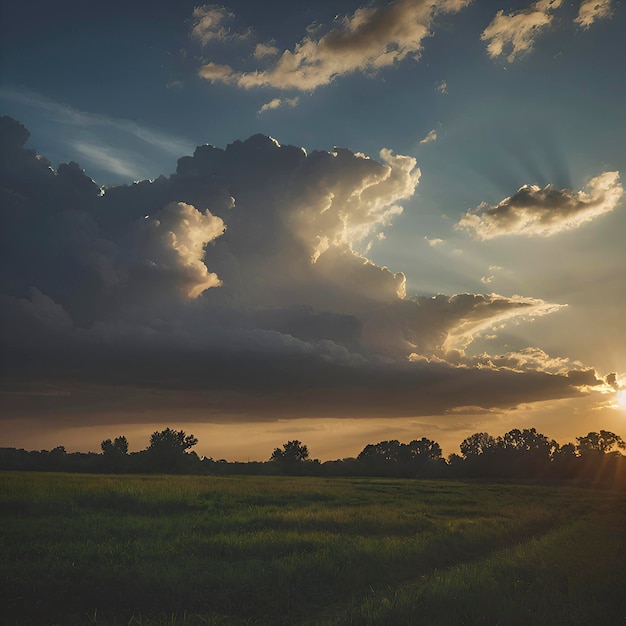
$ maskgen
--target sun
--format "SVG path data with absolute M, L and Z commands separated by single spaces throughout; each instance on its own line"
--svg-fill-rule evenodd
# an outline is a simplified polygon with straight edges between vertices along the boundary
M 626 409 L 626 389 L 622 389 L 622 390 L 617 391 L 616 396 L 617 403 L 620 408 Z

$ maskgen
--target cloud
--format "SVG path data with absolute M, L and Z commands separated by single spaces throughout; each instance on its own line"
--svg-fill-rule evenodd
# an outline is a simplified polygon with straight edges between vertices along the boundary
M 421 139 L 419 143 L 424 144 L 436 141 L 437 139 L 437 134 L 436 130 L 432 129 L 423 139 Z
M 160 165 L 189 152 L 195 146 L 182 138 L 173 136 L 138 124 L 132 121 L 81 111 L 26 89 L 3 85 L 0 89 L 0 98 L 34 112 L 36 116 L 43 116 L 55 137 L 55 144 L 65 147 L 65 152 L 72 154 L 78 152 L 90 168 L 104 173 L 108 178 L 101 182 L 110 182 L 109 175 L 113 174 L 116 180 L 140 179 L 150 176 L 156 164 Z
M 580 5 L 578 14 L 574 21 L 583 28 L 589 28 L 596 20 L 604 18 L 610 18 L 612 15 L 612 4 L 611 0 L 582 0 Z
M 76 141 L 72 145 L 78 154 L 86 158 L 90 162 L 96 164 L 106 171 L 125 177 L 130 177 L 136 179 L 141 178 L 143 174 L 134 161 L 126 155 L 124 151 L 116 150 L 112 148 L 96 144 L 91 144 L 84 141 Z
M 238 71 L 229 66 L 210 61 L 200 68 L 199 75 L 207 80 L 237 85 L 242 88 L 269 87 L 285 90 L 311 91 L 328 84 L 338 77 L 357 72 L 373 73 L 396 64 L 408 58 L 418 58 L 422 50 L 424 38 L 432 35 L 433 22 L 438 15 L 457 12 L 468 4 L 470 0 L 398 0 L 378 6 L 359 7 L 353 14 L 336 21 L 337 25 L 318 38 L 314 38 L 317 30 L 310 32 L 290 50 L 285 50 L 276 61 L 267 68 L 253 71 Z M 256 47 L 254 56 L 257 60 L 273 56 L 277 49 L 271 44 L 261 44 Z M 214 33 L 219 23 L 213 16 L 209 32 Z
M 495 58 L 506 54 L 508 62 L 512 62 L 517 58 L 526 54 L 532 49 L 536 38 L 551 25 L 554 17 L 551 12 L 561 6 L 563 0 L 539 0 L 526 9 L 511 14 L 505 15 L 503 10 L 498 11 L 494 18 L 481 34 L 481 39 L 487 42 L 487 51 L 490 56 Z
M 134 259 L 143 284 L 154 281 L 163 289 L 163 284 L 173 282 L 183 298 L 195 298 L 208 288 L 221 286 L 221 282 L 216 274 L 209 272 L 203 261 L 207 244 L 223 234 L 225 229 L 223 220 L 214 216 L 207 210 L 202 213 L 196 210 L 194 206 L 181 202 L 171 202 L 155 213 L 153 217 L 148 216 L 138 224 L 137 239 L 133 246 Z
M 426 235 L 424 238 L 428 243 L 431 247 L 435 247 L 441 245 L 446 241 L 440 238 L 428 238 Z
M 175 410 L 205 421 L 321 417 L 439 415 L 468 406 L 491 410 L 544 399 L 576 396 L 606 384 L 591 370 L 574 364 L 556 369 L 547 355 L 470 358 L 464 350 L 494 327 L 559 311 L 561 306 L 531 297 L 474 294 L 407 296 L 404 274 L 376 264 L 359 252 L 402 212 L 401 203 L 413 195 L 421 177 L 415 159 L 382 149 L 377 160 L 340 147 L 328 152 L 301 150 L 259 134 L 221 149 L 205 144 L 179 160 L 175 175 L 101 190 L 75 163 L 52 168 L 47 160 L 25 147 L 29 131 L 10 118 L 2 118 L 1 216 L 5 236 L 0 252 L 0 344 L 4 365 L 0 397 L 5 416 L 77 421 L 120 419 L 151 421 L 153 413 Z
M 275 98 L 266 103 L 259 109 L 258 113 L 262 113 L 271 110 L 284 107 L 288 107 L 292 108 L 296 107 L 299 102 L 299 97 L 293 98 Z
M 222 82 L 227 84 L 236 82 L 236 77 L 233 70 L 230 66 L 226 65 L 217 64 L 213 62 L 209 62 L 201 67 L 198 74 L 203 78 L 213 82 Z
M 215 5 L 202 5 L 194 8 L 193 13 L 193 24 L 191 32 L 192 37 L 198 40 L 203 46 L 214 40 L 221 41 L 232 39 L 244 39 L 250 35 L 249 31 L 242 33 L 238 32 L 234 32 L 224 26 L 225 23 L 233 20 L 235 16 L 223 6 Z
M 0 91 L 0 97 L 25 106 L 42 110 L 47 114 L 52 122 L 79 129 L 83 132 L 93 129 L 101 129 L 107 132 L 119 131 L 130 135 L 143 142 L 145 146 L 165 152 L 176 157 L 188 151 L 192 147 L 188 141 L 140 125 L 130 120 L 117 119 L 104 115 L 84 112 L 64 104 L 57 102 L 42 95 L 25 89 L 8 86 L 1 86 Z
M 441 347 L 446 351 L 466 348 L 478 337 L 512 319 L 521 317 L 532 318 L 541 317 L 558 311 L 567 305 L 549 303 L 540 299 L 520 296 L 504 297 L 496 294 L 487 295 L 461 294 L 452 298 L 452 302 L 458 301 L 463 314 L 449 330 Z
M 435 89 L 439 92 L 443 94 L 447 94 L 448 93 L 447 88 L 447 81 L 443 80 L 436 84 Z
M 262 43 L 258 43 L 256 46 L 253 54 L 256 59 L 261 59 L 267 57 L 272 57 L 280 54 L 280 50 L 276 46 L 269 44 Z
M 619 172 L 604 172 L 589 181 L 585 189 L 577 192 L 567 189 L 556 189 L 550 185 L 543 188 L 533 185 L 523 185 L 514 196 L 506 198 L 496 205 L 487 206 L 484 202 L 472 211 L 468 211 L 458 223 L 457 228 L 463 229 L 484 240 L 506 235 L 549 236 L 577 228 L 599 216 L 614 210 L 625 192 L 619 181 Z

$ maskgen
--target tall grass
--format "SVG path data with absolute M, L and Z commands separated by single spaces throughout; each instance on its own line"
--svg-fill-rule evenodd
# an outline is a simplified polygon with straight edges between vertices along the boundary
M 2 624 L 310 624 L 517 623 L 510 616 L 523 616 L 524 623 L 579 623 L 572 618 L 592 615 L 602 605 L 604 617 L 625 618 L 615 595 L 616 585 L 624 581 L 625 549 L 623 531 L 626 514 L 622 493 L 541 486 L 356 478 L 101 476 L 0 472 L 0 571 Z M 591 589 L 586 596 L 577 589 Z

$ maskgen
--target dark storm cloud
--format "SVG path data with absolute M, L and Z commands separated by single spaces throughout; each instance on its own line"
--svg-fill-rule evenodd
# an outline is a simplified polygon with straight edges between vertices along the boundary
M 447 412 L 461 406 L 490 408 L 514 406 L 521 402 L 571 396 L 606 384 L 583 366 L 551 369 L 546 354 L 507 355 L 479 362 L 464 354 L 464 348 L 483 332 L 513 317 L 534 317 L 552 312 L 560 307 L 532 298 L 466 294 L 428 298 L 406 296 L 404 275 L 376 265 L 355 251 L 355 244 L 365 244 L 403 210 L 398 203 L 412 195 L 421 176 L 414 159 L 382 150 L 379 162 L 343 149 L 310 154 L 259 135 L 222 149 L 200 145 L 192 157 L 182 157 L 173 176 L 102 191 L 74 162 L 54 170 L 47 160 L 24 148 L 29 133 L 16 121 L 2 117 L 2 262 L 0 272 L 0 335 L 4 366 L 2 396 L 5 415 L 85 415 L 91 412 L 161 410 L 169 406 L 201 411 L 211 419 L 322 416 L 422 415 Z

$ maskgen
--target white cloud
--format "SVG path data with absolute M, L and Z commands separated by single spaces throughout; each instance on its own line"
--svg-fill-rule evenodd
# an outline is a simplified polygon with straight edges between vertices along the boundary
M 213 62 L 209 62 L 201 67 L 199 71 L 200 76 L 212 82 L 234 83 L 236 80 L 236 76 L 231 67 L 227 65 L 217 64 Z
M 373 6 L 362 7 L 337 22 L 337 26 L 315 40 L 312 31 L 290 50 L 285 50 L 277 61 L 268 69 L 260 69 L 252 72 L 238 71 L 227 65 L 218 65 L 213 62 L 207 63 L 200 68 L 199 75 L 208 80 L 235 84 L 243 88 L 265 87 L 309 91 L 330 83 L 337 77 L 356 72 L 375 72 L 383 68 L 390 67 L 407 58 L 418 58 L 421 52 L 423 39 L 431 35 L 434 17 L 441 13 L 456 12 L 468 4 L 471 0 L 397 0 L 377 7 Z M 274 46 L 262 45 L 256 49 L 257 57 L 266 57 L 265 52 L 274 50 Z
M 472 211 L 468 211 L 458 223 L 457 228 L 463 229 L 484 240 L 506 235 L 549 236 L 565 231 L 575 229 L 599 216 L 612 211 L 618 204 L 624 193 L 623 187 L 619 182 L 619 172 L 604 172 L 590 180 L 585 189 L 577 192 L 567 189 L 556 189 L 550 185 L 543 188 L 533 185 L 526 185 L 520 188 L 515 195 L 506 198 L 496 205 L 489 206 L 484 203 Z
M 259 109 L 258 113 L 262 113 L 267 111 L 285 107 L 293 108 L 297 106 L 299 102 L 298 96 L 293 98 L 275 98 L 266 103 Z
M 430 238 L 426 236 L 424 238 L 428 243 L 431 247 L 435 247 L 441 245 L 446 241 L 440 238 Z
M 424 144 L 436 141 L 437 139 L 437 134 L 436 130 L 432 129 L 434 130 L 429 131 L 427 135 L 422 139 L 421 139 L 419 143 Z
M 117 131 L 134 137 L 152 148 L 174 156 L 179 156 L 190 151 L 194 147 L 190 142 L 138 124 L 134 121 L 114 118 L 104 115 L 85 112 L 55 101 L 37 93 L 25 89 L 8 86 L 1 86 L 0 91 L 0 97 L 26 106 L 35 108 L 45 112 L 52 122 L 80 132 L 79 139 L 84 138 L 84 133 L 95 130 L 101 130 L 107 133 Z
M 71 154 L 78 154 L 82 165 L 102 184 L 154 177 L 163 171 L 171 171 L 175 166 L 176 158 L 193 150 L 194 144 L 184 139 L 139 124 L 131 120 L 112 118 L 106 115 L 85 112 L 55 101 L 40 94 L 12 86 L 1 86 L 0 91 L 0 100 L 16 104 L 30 117 L 43 122 L 48 130 L 47 141 L 54 146 L 56 153 L 47 155 L 57 163 Z
M 152 216 L 140 220 L 134 254 L 135 258 L 133 265 L 141 283 L 156 281 L 162 291 L 166 284 L 172 284 L 182 298 L 197 298 L 204 290 L 222 285 L 217 275 L 209 272 L 203 261 L 207 244 L 223 234 L 225 228 L 223 220 L 213 215 L 207 210 L 202 213 L 193 206 L 182 202 L 171 202 Z
M 441 93 L 443 94 L 447 94 L 448 93 L 447 88 L 447 81 L 443 80 L 436 84 L 435 89 Z
M 541 317 L 556 312 L 566 305 L 548 303 L 541 299 L 518 296 L 506 297 L 495 294 L 488 296 L 472 296 L 468 293 L 452 297 L 460 300 L 464 310 L 464 316 L 449 330 L 442 347 L 444 351 L 464 349 L 472 343 L 476 338 L 481 336 L 487 331 L 492 331 L 494 327 L 505 323 L 513 319 Z
M 224 41 L 230 39 L 244 39 L 250 35 L 249 30 L 243 33 L 230 31 L 224 24 L 234 19 L 234 14 L 221 5 L 202 5 L 194 8 L 193 13 L 193 24 L 191 35 L 204 45 L 214 40 L 219 41 Z
M 99 145 L 95 145 L 82 141 L 76 141 L 72 145 L 77 152 L 89 162 L 97 164 L 104 170 L 124 177 L 128 177 L 136 179 L 144 178 L 146 175 L 128 155 L 123 151 L 110 147 Z
M 507 60 L 511 62 L 529 52 L 533 47 L 536 38 L 547 28 L 551 25 L 554 17 L 550 12 L 561 6 L 563 0 L 538 0 L 528 8 L 512 14 L 505 15 L 503 10 L 498 11 L 491 23 L 487 26 L 481 35 L 481 39 L 487 42 L 487 52 L 492 58 L 507 54 Z
M 582 28 L 589 28 L 597 19 L 608 18 L 612 16 L 612 4 L 611 0 L 582 0 L 580 5 L 578 14 L 574 21 L 579 24 Z
M 269 44 L 262 43 L 258 43 L 255 48 L 254 53 L 254 57 L 257 59 L 261 59 L 267 57 L 272 57 L 277 55 L 281 52 L 276 46 Z

